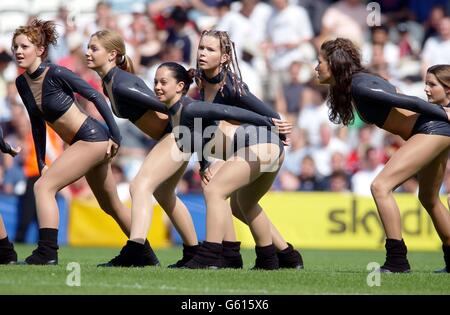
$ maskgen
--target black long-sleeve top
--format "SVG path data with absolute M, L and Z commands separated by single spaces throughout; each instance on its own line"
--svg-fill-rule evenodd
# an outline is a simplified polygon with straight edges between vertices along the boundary
M 227 73 L 226 80 L 222 88 L 218 92 L 214 98 L 213 103 L 225 104 L 242 108 L 256 113 L 265 116 L 280 119 L 279 114 L 267 104 L 263 102 L 250 92 L 246 84 L 242 82 L 243 92 L 239 93 L 238 89 L 233 88 L 233 83 L 231 74 Z M 204 91 L 203 88 L 200 92 L 202 100 L 204 100 Z
M 70 107 L 75 102 L 74 92 L 79 94 L 94 104 L 108 126 L 111 137 L 116 143 L 120 144 L 121 139 L 120 132 L 106 101 L 103 96 L 86 82 L 67 68 L 49 63 L 42 63 L 34 73 L 30 74 L 24 73 L 16 79 L 16 87 L 27 110 L 31 120 L 33 138 L 35 143 L 38 165 L 40 172 L 45 165 L 46 135 L 46 126 L 45 121 L 52 123 L 62 116 Z
M 372 74 L 360 72 L 352 76 L 351 92 L 355 107 L 363 120 L 368 123 L 374 124 L 381 128 L 385 122 L 388 116 L 390 111 L 393 107 L 406 109 L 418 113 L 427 115 L 432 119 L 447 121 L 449 120 L 443 106 L 428 103 L 420 98 L 397 93 L 395 87 L 382 78 Z
M 116 116 L 127 119 L 134 123 L 149 110 L 161 112 L 167 114 L 167 110 L 164 104 L 158 100 L 154 93 L 148 87 L 142 79 L 132 74 L 117 67 L 113 67 L 103 78 L 104 91 L 110 100 L 113 111 Z
M 224 104 L 237 107 L 248 110 L 261 115 L 278 119 L 280 119 L 279 114 L 272 108 L 267 104 L 263 102 L 250 92 L 247 85 L 243 82 L 238 82 L 238 84 L 242 84 L 242 92 L 239 92 L 238 88 L 233 86 L 233 82 L 232 75 L 227 72 L 225 82 L 214 98 L 212 103 Z M 202 88 L 200 91 L 201 98 L 204 102 L 205 98 L 204 91 Z M 204 162 L 200 166 L 205 169 L 208 167 L 209 163 Z M 279 134 L 280 140 L 285 140 L 286 136 L 283 134 Z
M 210 140 L 204 137 L 204 133 L 205 129 L 211 126 L 216 126 L 216 121 L 221 120 L 235 120 L 242 123 L 246 123 L 257 126 L 265 126 L 269 128 L 274 126 L 271 117 L 261 115 L 251 111 L 237 107 L 221 104 L 217 104 L 200 101 L 195 101 L 188 97 L 183 97 L 169 109 L 169 113 L 174 131 L 175 136 L 179 149 L 186 153 L 191 153 L 197 151 L 199 157 L 202 156 L 199 150 L 203 150 L 203 146 Z M 190 137 L 185 138 L 183 132 L 189 130 Z M 201 118 L 201 126 L 196 122 L 196 118 Z M 177 128 L 178 126 L 187 128 L 188 129 Z

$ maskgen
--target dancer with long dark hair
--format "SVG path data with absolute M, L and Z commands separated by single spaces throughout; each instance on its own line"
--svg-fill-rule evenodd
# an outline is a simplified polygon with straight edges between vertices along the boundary
M 402 237 L 400 212 L 393 196 L 393 189 L 417 173 L 419 180 L 419 200 L 430 215 L 443 244 L 443 248 L 447 271 L 450 266 L 450 214 L 440 200 L 439 191 L 446 167 L 447 153 L 450 142 L 450 129 L 448 109 L 441 104 L 431 104 L 419 98 L 397 93 L 396 88 L 384 79 L 369 73 L 362 67 L 360 53 L 352 42 L 347 39 L 339 38 L 322 44 L 316 69 L 320 83 L 329 85 L 330 90 L 328 103 L 330 108 L 330 121 L 347 125 L 353 121 L 355 109 L 364 121 L 402 137 L 406 142 L 390 159 L 371 185 L 371 189 L 386 235 L 386 261 L 381 268 L 381 272 L 410 272 L 410 267 L 407 257 L 407 247 Z
M 208 128 L 217 129 L 216 121 L 225 120 L 232 120 L 243 124 L 235 132 L 230 150 L 226 150 L 222 157 L 225 161 L 224 165 L 220 168 L 204 189 L 207 210 L 206 221 L 206 240 L 201 244 L 197 254 L 184 266 L 191 269 L 206 268 L 216 268 L 229 267 L 223 265 L 223 242 L 232 217 L 227 199 L 235 192 L 242 193 L 241 200 L 245 200 L 246 204 L 241 204 L 243 213 L 248 223 L 256 244 L 256 257 L 255 268 L 270 270 L 280 268 L 275 246 L 272 243 L 270 221 L 261 210 L 253 207 L 258 201 L 270 188 L 283 160 L 284 154 L 284 147 L 278 133 L 273 132 L 272 127 L 278 126 L 277 130 L 283 133 L 289 132 L 291 126 L 274 117 L 261 115 L 239 107 L 205 102 L 194 101 L 185 96 L 193 77 L 183 66 L 172 62 L 166 62 L 159 66 L 155 78 L 155 92 L 158 97 L 168 108 L 177 145 L 179 150 L 178 154 L 184 154 L 191 153 L 200 148 L 199 156 L 206 154 L 203 149 L 211 139 L 205 132 Z M 196 127 L 196 119 L 201 119 L 202 127 Z
M 249 91 L 247 86 L 242 80 L 236 55 L 234 45 L 227 32 L 212 30 L 202 31 L 197 53 L 197 77 L 196 81 L 200 88 L 202 100 L 235 106 L 263 115 L 276 118 L 281 118 L 272 108 L 257 98 Z M 269 221 L 273 244 L 276 248 L 280 268 L 303 269 L 303 260 L 301 254 L 290 244 L 286 242 L 274 225 Z M 243 188 L 234 192 L 230 198 L 230 204 L 233 215 L 247 225 L 246 217 L 243 215 L 244 207 L 252 206 L 254 212 L 260 212 L 264 216 L 261 206 L 257 203 L 252 205 L 252 200 L 247 200 L 244 193 L 245 189 Z M 218 130 L 215 135 L 216 141 L 212 141 L 211 145 L 214 150 L 221 150 L 213 143 L 223 143 L 230 142 L 239 125 L 232 121 L 221 121 Z M 239 263 L 240 242 L 236 241 L 233 225 L 229 223 L 223 244 L 224 254 L 234 257 L 236 263 Z M 206 169 L 203 175 L 204 183 L 208 182 L 224 163 L 223 161 L 217 161 Z M 286 140 L 285 135 L 281 134 L 282 139 Z

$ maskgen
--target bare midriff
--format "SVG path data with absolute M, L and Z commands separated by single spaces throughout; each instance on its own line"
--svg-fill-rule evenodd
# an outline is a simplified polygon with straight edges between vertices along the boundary
M 414 126 L 418 118 L 419 114 L 405 109 L 397 108 L 392 108 L 389 113 L 387 118 L 383 125 L 383 129 L 393 134 L 398 135 L 403 139 L 406 140 L 410 137 Z

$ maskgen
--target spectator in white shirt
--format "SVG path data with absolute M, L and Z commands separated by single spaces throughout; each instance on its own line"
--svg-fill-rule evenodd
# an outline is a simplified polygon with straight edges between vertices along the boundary
M 450 17 L 446 17 L 442 19 L 439 25 L 439 36 L 432 37 L 427 40 L 424 47 L 422 55 L 422 68 L 425 74 L 428 68 L 433 65 L 440 64 L 450 64 Z

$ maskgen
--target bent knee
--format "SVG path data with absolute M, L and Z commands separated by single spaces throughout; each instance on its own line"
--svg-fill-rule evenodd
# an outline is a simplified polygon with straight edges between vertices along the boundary
M 52 186 L 49 182 L 45 177 L 41 177 L 34 183 L 33 190 L 35 195 L 42 193 L 47 193 L 54 192 L 56 195 L 56 189 L 52 187 Z
M 379 179 L 377 178 L 371 183 L 370 188 L 371 192 L 374 197 L 379 196 L 387 195 L 388 193 L 392 191 L 392 189 L 388 186 L 385 183 L 382 179 Z
M 223 188 L 219 187 L 219 185 L 215 184 L 210 182 L 209 184 L 205 186 L 204 191 L 205 198 L 225 198 L 225 194 L 224 193 Z
M 140 179 L 134 178 L 130 183 L 129 188 L 130 194 L 132 198 L 140 194 L 144 194 L 148 193 L 151 189 L 149 184 L 145 181 Z

